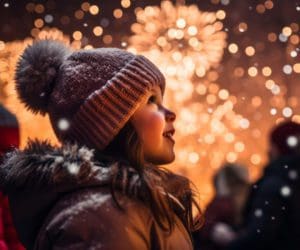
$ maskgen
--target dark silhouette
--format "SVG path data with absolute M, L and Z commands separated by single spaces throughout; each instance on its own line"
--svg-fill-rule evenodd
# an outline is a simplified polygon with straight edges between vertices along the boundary
M 208 206 L 205 213 L 205 222 L 204 227 L 195 233 L 194 234 L 194 240 L 196 249 L 207 250 L 214 250 L 223 249 L 225 244 L 235 236 L 234 230 L 241 224 L 242 217 L 241 212 L 245 203 L 249 189 L 248 174 L 247 169 L 235 164 L 224 164 L 215 175 L 213 179 L 216 195 Z
M 15 116 L 7 110 L 4 106 L 0 104 L 0 162 L 2 162 L 4 154 L 13 149 L 19 147 L 20 138 L 18 122 Z M 20 250 L 24 249 L 18 239 L 16 231 L 13 224 L 11 216 L 7 197 L 0 191 L 0 249 L 3 250 L 9 249 L 10 250 Z
M 276 250 L 293 250 L 300 249 L 300 232 L 299 228 L 300 222 L 300 186 L 299 177 L 300 157 L 299 153 L 300 145 L 300 125 L 291 121 L 287 121 L 274 128 L 270 135 L 270 151 L 269 149 L 270 162 L 265 168 L 264 172 L 261 178 L 253 185 L 245 211 L 245 222 L 241 231 L 235 240 L 230 243 L 227 249 L 234 250 L 251 250 L 269 249 Z

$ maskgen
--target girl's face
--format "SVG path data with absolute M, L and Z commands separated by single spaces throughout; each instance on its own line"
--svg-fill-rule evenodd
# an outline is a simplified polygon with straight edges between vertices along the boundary
M 151 96 L 144 101 L 133 115 L 131 121 L 133 125 L 136 130 L 139 137 L 142 141 L 143 148 L 145 160 L 154 164 L 165 164 L 169 163 L 173 161 L 175 157 L 174 150 L 174 145 L 175 141 L 173 137 L 175 130 L 173 125 L 176 115 L 171 111 L 166 108 L 162 105 L 163 98 L 162 96 L 161 89 L 157 86 L 155 86 L 152 91 Z

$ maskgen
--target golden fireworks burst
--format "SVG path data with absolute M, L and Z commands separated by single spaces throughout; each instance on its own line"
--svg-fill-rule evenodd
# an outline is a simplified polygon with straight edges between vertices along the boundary
M 221 21 L 217 18 L 217 14 L 213 12 L 201 12 L 196 5 L 185 6 L 180 4 L 175 6 L 169 1 L 163 1 L 160 7 L 154 6 L 149 6 L 144 9 L 136 9 L 137 22 L 130 26 L 134 34 L 130 39 L 130 46 L 129 50 L 133 51 L 136 50 L 140 53 L 146 52 L 152 54 L 151 58 L 155 58 L 160 61 L 160 67 L 170 75 L 175 75 L 179 68 L 182 77 L 190 77 L 196 72 L 205 72 L 212 67 L 217 67 L 223 55 L 223 50 L 226 45 L 226 32 L 222 31 L 223 25 Z M 162 64 L 162 59 L 155 57 L 163 52 L 167 60 Z M 221 20 L 223 17 L 219 15 Z

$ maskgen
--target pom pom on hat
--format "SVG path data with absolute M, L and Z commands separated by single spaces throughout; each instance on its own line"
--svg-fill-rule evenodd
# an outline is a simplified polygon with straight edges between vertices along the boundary
M 39 113 L 43 115 L 47 112 L 48 100 L 53 88 L 61 65 L 69 52 L 68 48 L 61 43 L 53 40 L 42 40 L 26 48 L 19 60 L 16 71 L 16 87 L 20 100 L 25 104 L 28 109 L 35 113 Z

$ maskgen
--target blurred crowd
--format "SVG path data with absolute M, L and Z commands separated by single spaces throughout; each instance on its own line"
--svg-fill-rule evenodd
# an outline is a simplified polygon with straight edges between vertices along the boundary
M 261 249 L 268 250 L 276 250 L 289 249 L 293 250 L 300 249 L 300 231 L 299 227 L 300 223 L 300 183 L 299 179 L 300 159 L 300 125 L 291 121 L 287 121 L 274 127 L 269 136 L 269 152 L 268 150 L 269 161 L 264 170 L 260 179 L 254 183 L 249 182 L 248 174 L 245 167 L 234 164 L 224 164 L 214 176 L 214 180 L 215 196 L 207 208 L 205 214 L 205 223 L 203 227 L 193 235 L 196 249 L 207 250 L 219 250 L 223 249 L 230 250 L 257 250 Z

